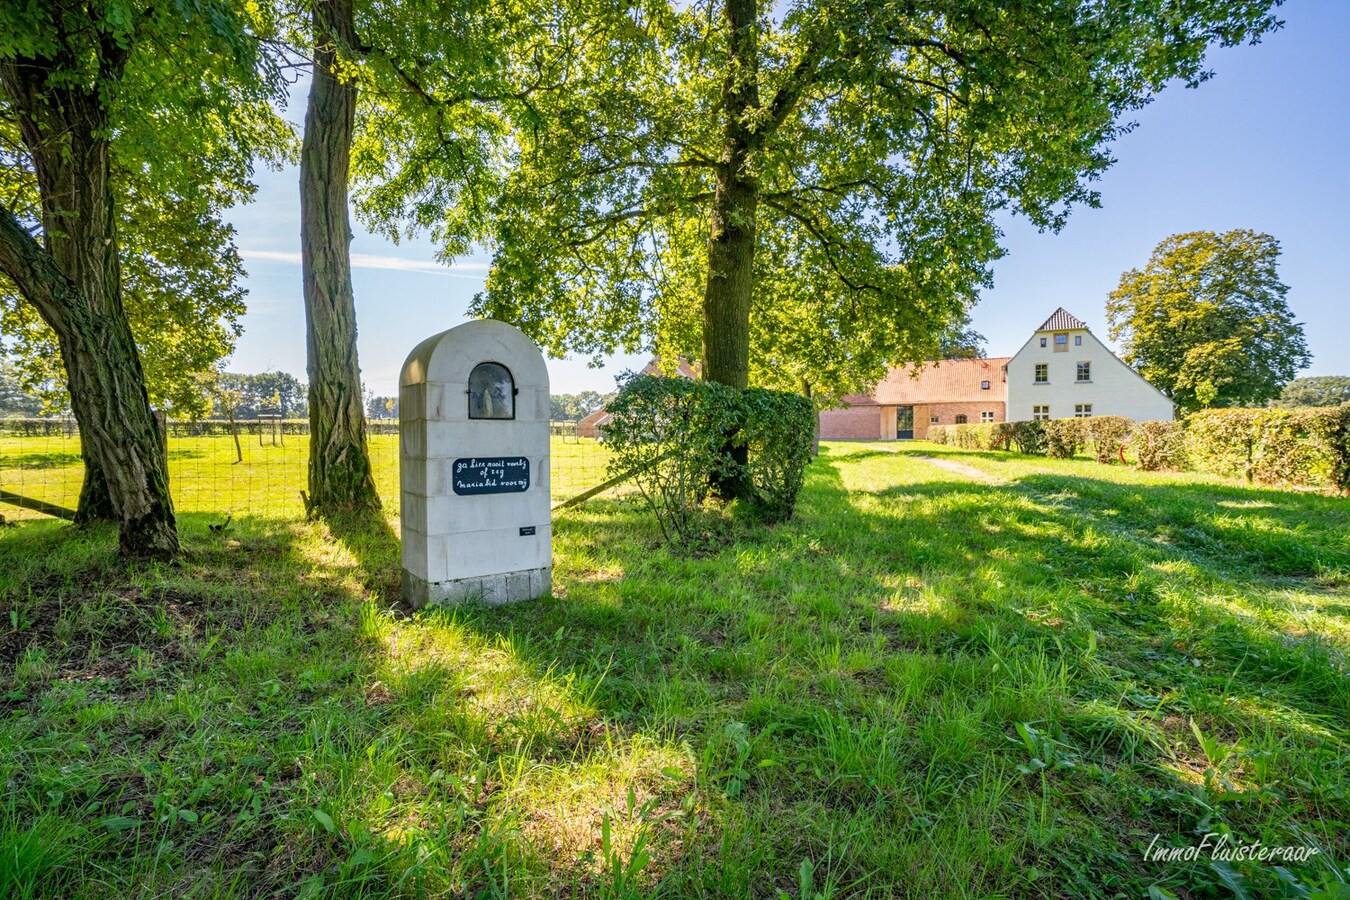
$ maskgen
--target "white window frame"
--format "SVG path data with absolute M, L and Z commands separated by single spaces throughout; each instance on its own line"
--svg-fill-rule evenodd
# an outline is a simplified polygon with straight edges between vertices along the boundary
M 995 414 L 991 411 L 981 411 L 981 423 L 991 423 L 995 421 Z
M 1091 361 L 1078 361 L 1076 371 L 1076 382 L 1082 383 L 1091 381 Z
M 1049 384 L 1048 363 L 1036 363 L 1034 369 L 1034 374 L 1033 376 L 1035 384 Z
M 1043 405 L 1033 405 L 1033 420 L 1050 420 L 1050 407 L 1047 403 Z
M 1093 404 L 1088 403 L 1075 404 L 1074 418 L 1088 418 L 1093 416 Z

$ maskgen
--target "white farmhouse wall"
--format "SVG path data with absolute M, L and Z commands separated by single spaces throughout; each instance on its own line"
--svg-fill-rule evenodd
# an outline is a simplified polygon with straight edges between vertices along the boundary
M 1068 350 L 1055 352 L 1053 331 L 1038 331 L 1007 364 L 1007 421 L 1023 421 L 1033 419 L 1033 406 L 1049 405 L 1051 418 L 1073 418 L 1077 404 L 1091 404 L 1093 416 L 1110 415 L 1124 416 L 1136 420 L 1172 420 L 1175 409 L 1171 401 L 1126 364 L 1085 328 L 1065 331 L 1068 336 Z M 1076 380 L 1078 362 L 1089 362 L 1091 379 L 1085 383 Z M 1035 383 L 1035 369 L 1038 362 L 1048 365 L 1048 383 Z M 1041 338 L 1046 338 L 1046 347 L 1040 347 Z M 1081 344 L 1075 344 L 1075 338 L 1081 338 Z

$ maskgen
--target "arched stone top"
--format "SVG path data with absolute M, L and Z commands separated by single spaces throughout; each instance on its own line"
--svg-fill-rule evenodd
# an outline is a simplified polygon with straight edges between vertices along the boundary
M 415 347 L 405 362 L 400 375 L 400 387 L 422 384 L 467 384 L 471 370 L 481 362 L 497 362 L 511 371 L 517 389 L 548 387 L 548 374 L 543 355 L 525 334 L 513 326 L 496 320 L 483 319 L 469 322 L 428 338 Z

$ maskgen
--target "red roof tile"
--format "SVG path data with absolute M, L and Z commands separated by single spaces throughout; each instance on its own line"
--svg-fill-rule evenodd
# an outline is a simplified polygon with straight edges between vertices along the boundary
M 1004 402 L 1006 398 L 1006 384 L 1003 367 L 1011 357 L 972 359 L 953 359 L 891 369 L 870 395 L 854 395 L 844 399 L 852 405 L 884 405 L 991 401 Z M 984 381 L 989 383 L 989 389 L 981 388 Z

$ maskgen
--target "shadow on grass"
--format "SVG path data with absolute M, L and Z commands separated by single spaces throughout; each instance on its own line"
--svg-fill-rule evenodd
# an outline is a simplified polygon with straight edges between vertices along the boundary
M 1281 801 L 1233 803 L 1219 813 L 1238 831 L 1274 843 L 1299 827 L 1333 844 L 1345 823 L 1345 680 L 1331 645 L 1287 645 L 1283 620 L 1235 613 L 1232 594 L 1259 604 L 1261 567 L 1204 568 L 1248 540 L 1211 501 L 1180 493 L 1174 510 L 1159 489 L 1032 480 L 1013 489 L 916 475 L 893 453 L 832 454 L 812 466 L 797 519 L 700 558 L 671 555 L 639 505 L 600 500 L 555 520 L 555 597 L 509 607 L 389 615 L 385 579 L 398 580 L 398 541 L 383 519 L 308 525 L 243 519 L 221 536 L 184 516 L 188 552 L 179 567 L 131 570 L 108 557 L 110 541 L 39 529 L 0 549 L 4 603 L 25 624 L 33 603 L 57 605 L 49 625 L 20 628 L 0 673 L 25 685 L 5 725 L 0 777 L 14 787 L 10 822 L 48 810 L 89 844 L 92 863 L 127 890 L 189 883 L 204 870 L 242 896 L 303 885 L 374 897 L 408 892 L 749 896 L 799 891 L 803 861 L 821 893 L 1097 895 L 1105 879 L 1135 895 L 1159 878 L 1203 896 L 1220 890 L 1204 864 L 1148 871 L 1137 855 L 1154 832 L 1181 843 L 1217 806 L 1185 776 L 1197 753 L 1185 720 L 1275 754 Z M 1191 530 L 1216 521 L 1206 558 L 1154 539 L 1150 514 L 1175 525 L 1191 506 Z M 1037 772 L 1013 725 L 1030 721 L 1053 739 Z M 96 668 L 107 655 L 122 660 L 116 672 Z

